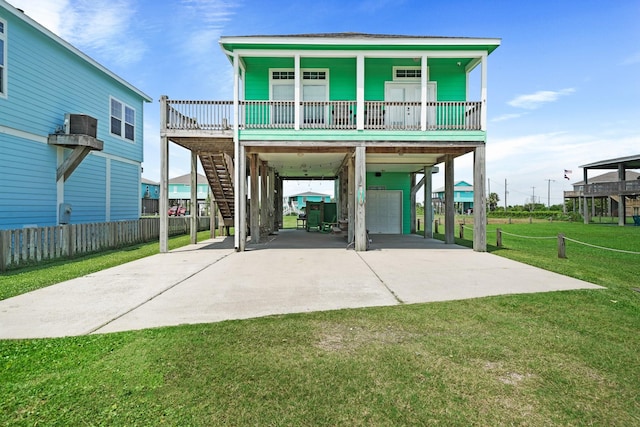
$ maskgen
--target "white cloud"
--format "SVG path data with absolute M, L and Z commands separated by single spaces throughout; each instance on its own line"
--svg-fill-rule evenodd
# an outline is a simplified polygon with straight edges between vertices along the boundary
M 575 89 L 571 88 L 567 88 L 559 91 L 539 91 L 532 94 L 521 95 L 508 102 L 509 105 L 514 107 L 528 109 L 532 110 L 540 107 L 544 104 L 557 101 L 561 96 L 568 95 L 575 92 Z
M 504 114 L 496 117 L 490 120 L 492 122 L 498 122 L 510 120 L 518 118 L 523 116 L 527 113 L 511 113 L 507 114 Z
M 139 61 L 145 50 L 145 45 L 140 39 L 134 35 L 134 19 L 136 11 L 132 0 L 12 0 L 13 5 L 25 11 L 27 15 L 62 38 L 96 59 L 118 65 L 126 65 Z
M 640 63 L 640 51 L 632 54 L 626 58 L 622 61 L 622 65 L 631 65 Z

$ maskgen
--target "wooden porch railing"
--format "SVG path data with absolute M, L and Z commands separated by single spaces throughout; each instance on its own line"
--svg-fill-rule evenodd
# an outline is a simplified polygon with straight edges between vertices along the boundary
M 233 125 L 233 101 L 185 101 L 167 100 L 167 119 L 166 130 L 177 130 L 223 131 L 231 129 Z M 365 101 L 364 110 L 364 128 L 375 130 L 407 130 L 418 131 L 422 130 L 422 103 L 416 102 Z M 304 101 L 299 104 L 300 129 L 349 130 L 356 130 L 358 114 L 356 101 Z M 240 129 L 295 129 L 295 110 L 296 106 L 294 101 L 255 101 L 246 100 L 240 101 L 239 118 Z M 426 103 L 426 130 L 481 130 L 481 102 L 447 101 Z
M 564 191 L 565 197 L 601 196 L 600 197 L 615 195 L 627 195 L 640 194 L 640 180 L 630 180 L 628 181 L 622 181 L 610 182 L 596 183 L 579 186 L 578 185 L 575 191 Z

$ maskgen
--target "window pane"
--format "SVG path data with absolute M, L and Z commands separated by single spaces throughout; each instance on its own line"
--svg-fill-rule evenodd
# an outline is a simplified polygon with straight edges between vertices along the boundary
M 2 33 L 3 35 L 4 31 L 4 23 L 2 22 L 0 22 L 0 33 Z
M 130 140 L 133 141 L 134 139 L 134 126 L 131 125 L 127 123 L 125 123 L 125 138 Z
M 117 118 L 113 117 L 111 117 L 111 133 L 118 135 L 121 135 L 121 126 L 122 128 L 121 122 L 122 121 Z
M 122 117 L 122 104 L 112 99 L 111 102 L 111 115 L 119 119 L 123 118 Z
M 135 112 L 132 108 L 126 107 L 125 108 L 125 122 L 131 124 L 135 124 Z
M 0 40 L 0 66 L 3 66 L 4 64 L 4 41 L 2 40 Z

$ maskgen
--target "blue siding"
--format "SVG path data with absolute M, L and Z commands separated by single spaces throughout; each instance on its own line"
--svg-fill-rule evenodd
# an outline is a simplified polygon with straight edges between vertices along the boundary
M 33 141 L 0 133 L 0 210 L 0 229 L 22 228 L 25 224 L 35 224 L 39 226 L 48 226 L 56 224 L 56 167 L 56 149 L 43 143 Z M 13 156 L 17 146 L 20 150 L 22 156 Z
M 63 126 L 65 113 L 85 114 L 98 119 L 97 137 L 105 143 L 101 154 L 92 154 L 85 159 L 64 184 L 64 202 L 73 204 L 72 222 L 86 222 L 103 221 L 107 218 L 107 202 L 111 198 L 112 220 L 137 218 L 140 199 L 140 164 L 143 159 L 143 96 L 67 48 L 51 37 L 0 7 L 2 18 L 6 20 L 7 40 L 7 98 L 0 97 L 0 199 L 0 228 L 19 228 L 26 224 L 55 225 L 58 206 L 56 177 L 57 161 L 57 148 L 46 143 L 46 136 Z M 110 133 L 110 101 L 112 97 L 135 110 L 135 141 L 130 141 Z M 111 196 L 106 196 L 107 158 L 111 158 Z M 118 159 L 134 162 L 123 167 Z M 11 136 L 25 131 L 25 137 Z
M 105 195 L 106 187 L 106 158 L 93 155 L 88 155 L 66 182 L 64 192 L 64 202 L 72 204 L 71 223 L 103 222 L 106 221 L 106 199 Z
M 139 166 L 114 160 L 111 160 L 111 212 L 110 217 L 111 221 L 135 219 L 139 218 L 139 205 L 140 201 L 139 194 L 139 184 L 140 170 Z

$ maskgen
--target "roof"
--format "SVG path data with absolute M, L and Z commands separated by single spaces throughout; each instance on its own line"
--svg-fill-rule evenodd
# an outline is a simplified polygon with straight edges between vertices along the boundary
M 159 185 L 159 183 L 148 179 L 143 177 L 141 178 L 141 182 L 142 184 L 155 185 Z
M 331 197 L 330 195 L 321 193 L 314 192 L 308 191 L 310 192 L 305 192 L 288 196 L 286 197 L 307 197 L 316 196 L 327 197 Z
M 454 191 L 473 191 L 473 186 L 465 181 L 460 180 L 462 181 L 459 181 L 455 182 L 454 187 Z M 441 193 L 445 192 L 445 187 L 441 187 L 432 191 L 435 193 Z
M 28 16 L 24 11 L 16 8 L 4 0 L 0 0 L 0 7 L 2 7 L 15 16 L 62 46 L 91 65 L 104 73 L 135 93 L 147 102 L 151 102 L 152 98 L 148 95 L 125 80 L 81 51 Z
M 439 47 L 452 49 L 461 48 L 468 50 L 487 50 L 489 54 L 501 44 L 501 38 L 485 38 L 438 36 L 377 34 L 352 32 L 342 32 L 340 33 L 318 33 L 306 34 L 270 35 L 222 36 L 219 41 L 224 50 L 231 51 L 237 48 L 253 48 L 260 47 L 289 48 L 319 46 L 336 46 L 344 45 L 354 49 L 358 49 L 378 47 L 417 48 L 427 46 L 433 48 Z
M 191 183 L 191 176 L 190 174 L 186 174 L 181 176 L 180 176 L 170 179 L 169 179 L 168 183 L 171 184 L 183 184 L 190 185 Z M 201 174 L 197 174 L 197 184 L 208 184 L 207 178 L 203 175 Z
M 617 171 L 613 171 L 593 177 L 587 179 L 589 184 L 610 182 L 615 182 L 619 181 Z M 625 171 L 625 180 L 630 181 L 635 180 L 640 178 L 640 173 L 632 171 Z M 571 184 L 575 186 L 578 185 L 584 185 L 584 181 L 581 181 Z
M 599 161 L 592 163 L 580 166 L 581 168 L 592 169 L 618 169 L 618 165 L 622 164 L 625 169 L 636 169 L 640 168 L 640 154 L 631 156 Z

